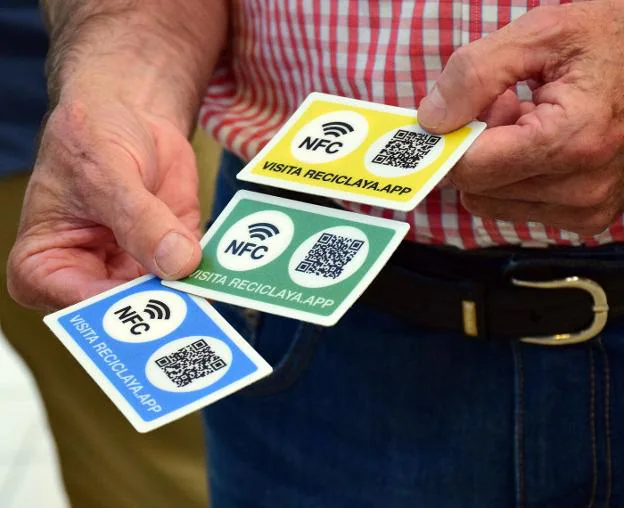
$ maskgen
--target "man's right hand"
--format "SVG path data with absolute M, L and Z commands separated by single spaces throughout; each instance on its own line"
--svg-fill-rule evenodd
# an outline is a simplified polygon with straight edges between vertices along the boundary
M 180 2 L 141 0 L 45 0 L 52 39 L 48 61 L 49 87 L 54 105 L 43 132 L 37 161 L 26 195 L 18 237 L 8 261 L 9 293 L 19 302 L 30 307 L 52 309 L 72 304 L 148 272 L 170 280 L 187 275 L 200 263 L 198 181 L 194 154 L 187 139 L 212 70 L 224 44 L 227 25 L 226 0 L 187 0 Z
M 136 277 L 148 271 L 169 279 L 187 275 L 196 267 L 200 260 L 197 175 L 193 151 L 184 134 L 166 119 L 111 101 L 84 98 L 66 103 L 61 102 L 50 115 L 42 137 L 39 155 L 26 197 L 20 232 L 9 261 L 9 286 L 12 296 L 22 304 L 39 308 L 51 308 L 68 305 Z

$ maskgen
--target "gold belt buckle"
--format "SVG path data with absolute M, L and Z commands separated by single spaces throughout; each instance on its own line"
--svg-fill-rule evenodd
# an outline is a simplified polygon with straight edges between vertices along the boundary
M 602 287 L 596 282 L 590 279 L 584 278 L 580 278 L 575 276 L 563 279 L 539 282 L 511 279 L 515 286 L 544 289 L 576 288 L 586 291 L 592 296 L 593 302 L 592 309 L 594 313 L 594 319 L 590 326 L 583 330 L 576 332 L 556 334 L 548 336 L 528 337 L 521 337 L 521 341 L 527 343 L 550 346 L 567 345 L 576 344 L 590 340 L 601 332 L 605 326 L 607 322 L 609 308 L 606 294 Z

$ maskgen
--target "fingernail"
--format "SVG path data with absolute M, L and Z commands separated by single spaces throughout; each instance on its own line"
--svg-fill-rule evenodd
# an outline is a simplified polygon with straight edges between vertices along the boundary
M 439 126 L 445 119 L 447 112 L 447 104 L 436 85 L 431 92 L 422 100 L 418 110 L 418 115 L 419 121 L 424 127 L 435 128 Z
M 161 239 L 155 253 L 155 262 L 158 267 L 164 276 L 171 276 L 180 272 L 185 266 L 193 255 L 193 245 L 187 237 L 177 232 L 170 232 Z

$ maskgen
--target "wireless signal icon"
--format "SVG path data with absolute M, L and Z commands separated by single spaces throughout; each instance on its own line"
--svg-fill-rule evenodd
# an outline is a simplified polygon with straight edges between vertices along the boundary
M 338 121 L 332 121 L 334 122 L 329 122 L 322 125 L 323 131 L 325 136 L 329 136 L 338 137 L 345 135 L 354 131 L 354 128 L 349 123 Z
M 168 320 L 171 316 L 171 312 L 169 307 L 163 302 L 159 300 L 150 299 L 147 304 L 143 312 L 148 315 L 152 320 L 156 319 L 161 320 Z
M 248 226 L 249 234 L 250 238 L 259 240 L 264 241 L 280 233 L 279 229 L 274 225 L 270 223 L 256 223 Z

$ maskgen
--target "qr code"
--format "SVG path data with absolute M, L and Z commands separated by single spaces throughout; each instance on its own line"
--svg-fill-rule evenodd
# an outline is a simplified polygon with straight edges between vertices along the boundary
M 200 339 L 170 354 L 157 359 L 155 362 L 158 366 L 178 388 L 185 387 L 197 379 L 205 377 L 227 366 L 226 362 L 211 349 L 207 342 L 203 339 Z
M 431 151 L 442 138 L 439 136 L 399 129 L 381 151 L 373 158 L 372 162 L 383 165 L 400 168 L 411 169 L 415 168 L 421 160 L 431 152 Z
M 342 273 L 345 267 L 363 246 L 364 241 L 334 234 L 323 233 L 306 255 L 305 259 L 298 264 L 295 270 L 304 273 L 312 274 L 333 279 L 338 278 Z

